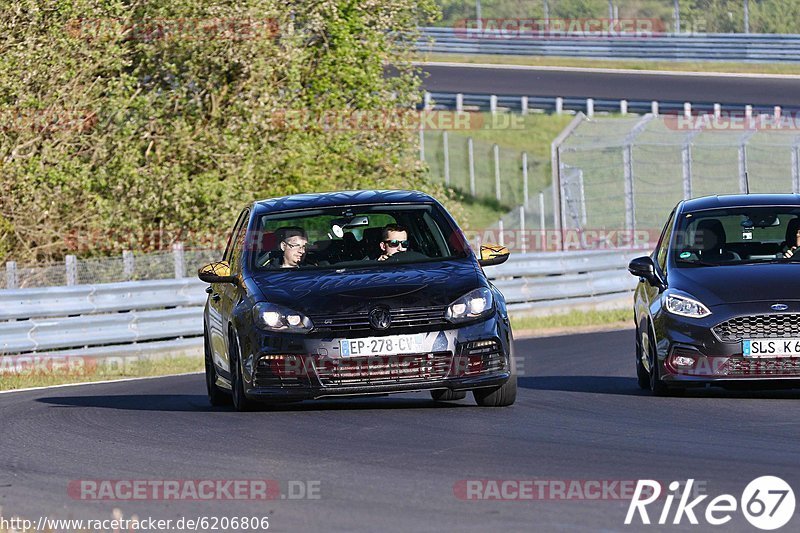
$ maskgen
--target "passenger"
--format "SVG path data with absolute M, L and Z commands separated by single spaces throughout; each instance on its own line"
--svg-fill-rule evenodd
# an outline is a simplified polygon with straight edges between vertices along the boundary
M 778 258 L 791 258 L 793 256 L 800 245 L 800 218 L 793 218 L 788 222 L 784 241 L 782 249 L 777 255 Z
M 382 253 L 376 260 L 383 261 L 395 254 L 408 251 L 409 244 L 407 231 L 403 226 L 396 224 L 388 224 L 383 228 L 382 239 L 379 245 Z
M 269 260 L 266 266 L 273 268 L 296 268 L 306 265 L 306 248 L 308 241 L 306 234 L 303 228 L 297 227 L 286 227 L 278 230 L 281 239 L 280 244 L 281 254 Z

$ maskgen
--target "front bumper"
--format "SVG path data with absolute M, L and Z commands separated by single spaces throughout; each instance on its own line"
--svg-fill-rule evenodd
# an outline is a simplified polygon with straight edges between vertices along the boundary
M 245 393 L 248 398 L 265 401 L 292 401 L 337 396 L 350 396 L 444 389 L 458 391 L 501 386 L 511 377 L 510 347 L 510 332 L 506 322 L 498 317 L 491 317 L 485 321 L 447 330 L 390 332 L 386 337 L 403 333 L 423 337 L 420 346 L 424 349 L 412 354 L 355 356 L 340 353 L 340 342 L 344 337 L 331 337 L 292 335 L 256 334 L 250 340 L 252 349 L 245 352 Z M 359 339 L 358 335 L 348 335 L 347 339 Z

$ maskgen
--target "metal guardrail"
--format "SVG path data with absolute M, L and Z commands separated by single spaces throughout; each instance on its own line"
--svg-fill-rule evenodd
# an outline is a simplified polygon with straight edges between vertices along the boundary
M 68 356 L 104 357 L 148 353 L 178 348 L 199 350 L 202 345 L 202 313 L 206 284 L 194 278 L 168 280 L 138 281 L 92 285 L 2 290 L 0 296 L 0 354 L 42 354 Z M 635 286 L 635 281 L 626 271 L 627 260 L 644 252 L 621 253 L 615 250 L 607 251 L 530 253 L 513 255 L 506 264 L 487 268 L 487 273 L 504 295 L 511 311 L 531 310 L 543 305 L 568 304 L 577 300 L 584 302 L 597 298 L 626 296 Z
M 599 35 L 543 37 L 508 34 L 487 30 L 479 33 L 474 30 L 447 28 L 424 27 L 417 45 L 418 49 L 423 52 L 458 54 L 486 54 L 582 57 L 600 59 L 637 59 L 683 61 L 697 60 L 759 62 L 800 62 L 800 35 L 792 34 L 668 34 L 604 36 Z

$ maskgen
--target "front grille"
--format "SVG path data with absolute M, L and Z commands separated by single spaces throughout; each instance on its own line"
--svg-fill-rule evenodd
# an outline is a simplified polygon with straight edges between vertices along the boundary
M 317 374 L 323 386 L 353 386 L 435 381 L 446 378 L 449 374 L 452 362 L 451 352 L 433 352 L 435 353 L 391 356 L 351 357 L 339 359 L 324 358 L 315 360 Z
M 783 314 L 769 314 L 745 316 L 733 318 L 714 326 L 711 331 L 723 342 L 735 342 L 744 339 L 775 338 L 791 338 L 800 337 L 800 314 L 794 313 L 785 313 Z
M 735 357 L 727 360 L 721 367 L 719 373 L 732 376 L 756 375 L 773 376 L 800 376 L 800 358 L 772 358 L 768 359 L 748 358 L 741 358 Z
M 418 307 L 414 308 L 390 309 L 391 325 L 389 330 L 408 327 L 422 327 L 426 326 L 435 327 L 449 324 L 445 318 L 446 307 Z M 368 311 L 344 315 L 313 315 L 309 316 L 314 325 L 315 331 L 330 332 L 346 332 L 372 329 L 369 322 Z
M 259 359 L 254 372 L 254 383 L 255 387 L 284 387 L 288 388 L 305 386 L 308 382 L 307 374 L 304 360 L 301 356 L 291 355 L 274 355 L 270 356 L 265 356 Z

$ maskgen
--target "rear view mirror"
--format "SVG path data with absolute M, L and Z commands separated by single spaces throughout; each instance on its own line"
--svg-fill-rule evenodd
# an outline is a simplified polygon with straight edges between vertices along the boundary
M 643 256 L 631 260 L 628 267 L 629 272 L 633 275 L 642 278 L 655 287 L 661 287 L 662 283 L 655 270 L 655 266 L 650 256 Z
M 482 266 L 492 266 L 504 263 L 509 258 L 509 250 L 504 246 L 493 244 L 485 244 L 480 246 L 480 251 L 479 264 Z
M 198 277 L 203 281 L 209 283 L 237 283 L 237 277 L 230 274 L 230 264 L 226 261 L 222 261 L 220 262 L 214 262 L 201 267 L 198 271 Z

